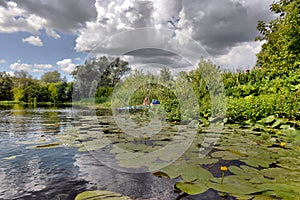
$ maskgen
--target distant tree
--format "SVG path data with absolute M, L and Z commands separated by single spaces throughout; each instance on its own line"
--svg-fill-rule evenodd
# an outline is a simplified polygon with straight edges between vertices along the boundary
M 64 79 L 61 78 L 61 74 L 56 70 L 55 71 L 49 72 L 44 73 L 41 78 L 41 82 L 42 81 L 46 83 L 55 83 L 60 82 Z
M 4 72 L 0 72 L 0 101 L 8 100 L 12 100 L 13 98 L 13 91 L 12 93 L 13 86 L 13 82 L 12 78 L 8 73 Z
M 257 28 L 261 34 L 255 40 L 266 41 L 262 46 L 261 51 L 257 55 L 257 64 L 262 66 L 265 70 L 273 72 L 275 74 L 288 74 L 291 70 L 299 68 L 300 64 L 300 19 L 299 15 L 300 11 L 300 0 L 280 0 L 271 4 L 270 10 L 275 13 L 278 14 L 278 18 L 267 23 L 259 21 Z
M 76 67 L 72 74 L 75 80 L 74 83 L 74 89 L 75 93 L 74 97 L 78 99 L 83 98 L 88 98 L 93 96 L 97 88 L 101 86 L 106 87 L 114 87 L 115 85 L 130 69 L 127 62 L 124 61 L 119 58 L 108 58 L 104 56 L 99 58 L 91 58 L 85 61 L 85 64 L 77 66 Z
M 33 78 L 32 76 L 28 74 L 28 72 L 21 70 L 22 71 L 18 71 L 14 72 L 14 76 L 12 77 L 13 79 L 14 87 L 20 88 L 24 88 L 31 85 L 38 84 L 38 80 Z
M 168 69 L 170 68 L 164 67 L 163 67 L 160 72 L 160 79 L 159 77 L 160 81 L 164 82 L 162 83 L 167 83 L 168 81 L 172 81 L 173 79 L 173 77 L 170 70 Z

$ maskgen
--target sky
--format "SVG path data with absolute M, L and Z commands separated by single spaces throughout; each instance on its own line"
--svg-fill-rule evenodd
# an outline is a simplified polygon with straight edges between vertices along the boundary
M 6 71 L 10 73 L 17 71 L 24 70 L 35 77 L 39 77 L 45 72 L 57 70 L 69 78 L 76 65 L 83 64 L 88 57 L 104 55 L 114 57 L 119 56 L 130 63 L 131 68 L 145 69 L 158 66 L 167 66 L 178 71 L 191 69 L 202 58 L 208 58 L 224 69 L 241 69 L 252 68 L 257 60 L 255 54 L 260 51 L 262 43 L 253 41 L 258 34 L 256 28 L 258 20 L 269 22 L 275 16 L 269 11 L 269 7 L 273 0 L 203 0 L 199 1 L 185 0 L 176 0 L 172 1 L 162 0 L 51 0 L 0 0 L 0 71 Z

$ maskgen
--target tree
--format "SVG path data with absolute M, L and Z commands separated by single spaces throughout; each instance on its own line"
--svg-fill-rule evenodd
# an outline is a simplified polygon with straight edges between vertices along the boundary
M 56 70 L 52 72 L 47 72 L 42 75 L 41 80 L 42 81 L 46 83 L 55 83 L 60 82 L 62 81 L 61 74 Z
M 13 98 L 13 94 L 12 90 L 13 86 L 13 82 L 11 76 L 5 72 L 0 72 L 0 99 L 1 101 L 8 100 L 12 100 Z
M 169 68 L 165 67 L 163 67 L 160 72 L 160 80 L 164 83 L 169 82 L 167 81 L 172 81 L 173 79 L 173 77 Z
M 95 92 L 97 88 L 101 86 L 106 87 L 114 87 L 115 85 L 130 69 L 128 66 L 128 62 L 123 61 L 119 58 L 108 58 L 104 56 L 97 58 L 91 58 L 85 61 L 85 64 L 83 65 L 76 66 L 76 69 L 72 73 L 75 80 L 74 85 L 76 99 L 93 97 Z
M 275 13 L 279 15 L 277 19 L 273 20 L 268 24 L 262 21 L 259 21 L 257 28 L 261 34 L 255 40 L 266 41 L 262 46 L 261 51 L 257 55 L 257 65 L 261 65 L 267 71 L 271 71 L 274 75 L 282 74 L 280 75 L 287 74 L 292 70 L 298 69 L 300 65 L 300 19 L 299 15 L 300 11 L 300 0 L 279 0 L 271 5 L 270 10 Z

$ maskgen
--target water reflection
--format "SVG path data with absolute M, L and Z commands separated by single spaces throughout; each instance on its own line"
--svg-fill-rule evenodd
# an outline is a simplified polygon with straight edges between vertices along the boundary
M 64 197 L 70 197 L 70 192 L 73 190 L 74 195 L 79 191 L 72 189 L 66 192 L 66 188 L 77 188 L 73 185 L 83 181 L 77 179 L 78 169 L 73 166 L 73 157 L 76 151 L 75 149 L 65 149 L 61 148 L 49 150 L 40 150 L 28 149 L 26 144 L 38 139 L 47 138 L 51 140 L 54 135 L 60 133 L 68 126 L 72 123 L 71 108 L 32 108 L 20 105 L 11 105 L 9 106 L 0 106 L 0 195 L 0 199 L 54 199 L 58 195 L 66 193 Z M 79 188 L 82 190 L 85 188 L 83 183 Z
M 176 199 L 177 194 L 173 193 L 173 181 L 155 177 L 151 174 L 132 174 L 120 172 L 107 167 L 103 165 L 96 160 L 88 153 L 79 153 L 76 148 L 32 149 L 28 148 L 33 141 L 44 139 L 54 140 L 54 136 L 63 132 L 68 127 L 72 126 L 73 121 L 72 108 L 42 107 L 30 107 L 19 105 L 12 105 L 8 106 L 0 106 L 0 199 L 49 200 L 61 199 L 69 200 L 73 199 L 79 193 L 89 189 L 103 189 L 113 191 L 139 199 Z
M 11 199 L 21 197 L 30 196 L 32 192 L 41 190 L 45 188 L 46 179 L 46 175 L 41 172 L 40 165 L 41 160 L 37 157 L 35 157 L 30 160 L 22 160 L 22 162 L 15 161 L 9 162 L 11 163 L 6 163 L 6 169 L 3 165 L 0 170 L 1 183 L 0 184 L 0 198 Z
M 111 168 L 109 168 L 101 163 L 91 155 L 87 153 L 83 154 L 77 154 L 75 157 L 75 163 L 73 164 L 79 167 L 79 176 L 85 178 L 89 183 L 88 189 L 93 190 L 107 190 L 111 191 L 135 198 L 140 199 L 176 199 L 177 194 L 172 191 L 174 190 L 173 186 L 175 182 L 169 179 L 160 178 L 156 177 L 150 173 L 129 173 L 121 172 Z

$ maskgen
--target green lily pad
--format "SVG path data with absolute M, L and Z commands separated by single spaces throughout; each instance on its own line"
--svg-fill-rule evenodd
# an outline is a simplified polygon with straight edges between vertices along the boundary
M 185 165 L 181 166 L 181 176 L 184 181 L 189 182 L 197 180 L 197 181 L 202 180 L 207 180 L 214 177 L 213 176 L 212 173 L 206 169 L 204 169 L 204 168 L 192 165 L 188 165 L 184 166 Z
M 219 183 L 209 182 L 208 185 L 211 188 L 221 192 L 225 192 L 233 195 L 234 196 L 235 194 L 242 195 L 246 195 L 259 193 L 265 191 L 269 189 L 259 188 L 255 187 L 255 185 L 240 177 L 235 175 L 231 175 L 229 176 L 225 176 L 224 179 L 223 184 L 220 184 L 220 180 L 219 178 Z
M 42 149 L 55 148 L 59 146 L 61 144 L 57 143 L 51 143 L 42 145 L 34 146 L 31 148 Z
M 282 125 L 281 124 L 280 129 L 289 129 L 290 127 L 290 125 Z
M 77 150 L 80 152 L 90 151 L 99 150 L 104 148 L 110 143 L 103 140 L 91 140 L 93 141 L 82 142 L 82 147 L 81 147 Z
M 262 119 L 258 121 L 259 123 L 268 124 L 274 122 L 276 118 L 274 117 L 276 116 L 269 116 L 267 117 Z
M 278 119 L 270 126 L 273 128 L 274 128 L 278 127 L 284 123 L 286 122 L 282 119 Z
M 267 184 L 262 184 L 257 186 L 260 188 L 266 189 L 268 190 L 272 190 L 276 192 L 277 196 L 278 196 L 284 199 L 297 199 L 300 195 L 300 190 L 299 192 L 300 184 L 296 185 L 287 184 L 281 183 L 269 183 Z
M 182 191 L 182 192 L 192 195 L 200 194 L 208 190 L 209 189 L 206 185 L 199 183 L 182 182 L 177 182 L 175 185 L 175 187 Z
M 202 158 L 197 161 L 194 161 L 201 165 L 208 165 L 217 163 L 219 160 L 220 159 L 210 158 Z M 198 152 L 197 155 L 199 156 Z
M 75 197 L 75 200 L 129 200 L 131 199 L 127 196 L 123 196 L 120 194 L 108 191 L 104 191 L 97 190 L 99 191 L 86 191 L 79 194 Z
M 239 160 L 241 156 L 232 152 L 226 151 L 217 151 L 211 154 L 212 157 L 222 158 L 224 160 Z

